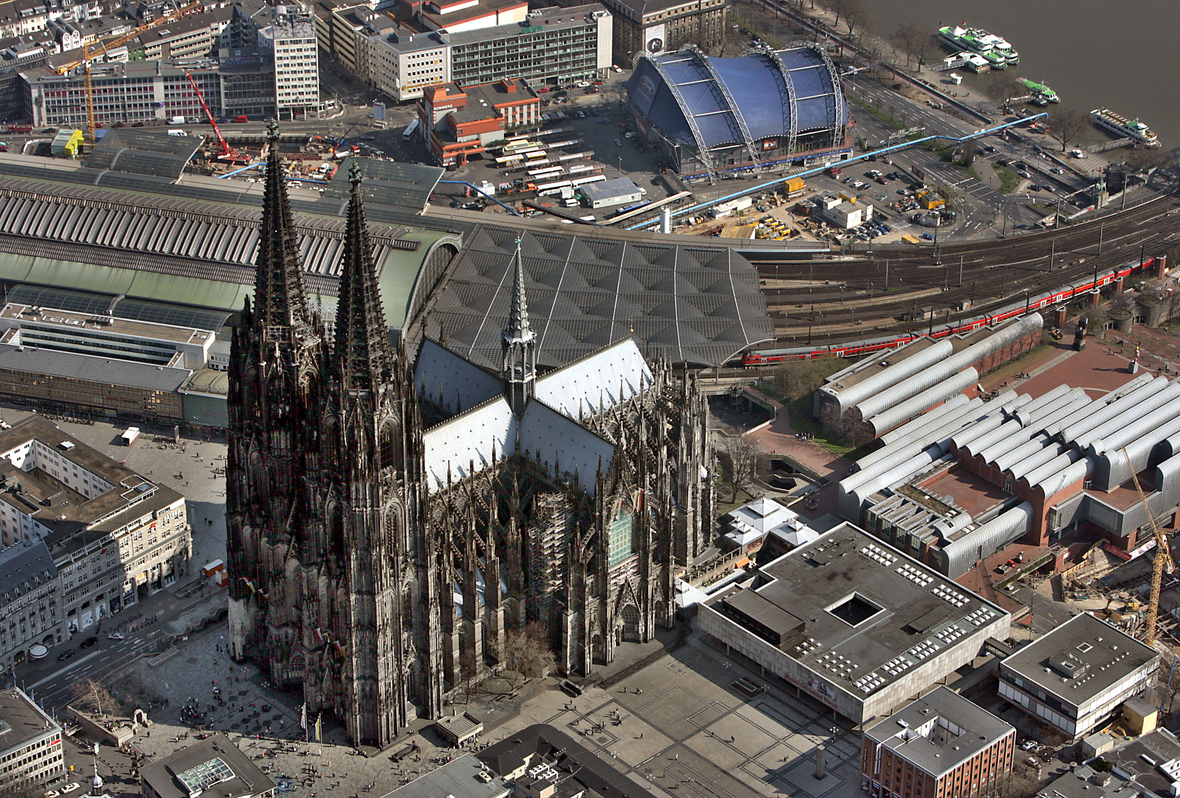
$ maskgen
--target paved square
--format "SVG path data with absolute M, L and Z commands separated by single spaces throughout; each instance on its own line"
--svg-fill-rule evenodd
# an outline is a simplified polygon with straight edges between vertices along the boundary
M 739 768 L 749 757 L 737 747 L 730 743 L 728 737 L 723 738 L 706 732 L 701 732 L 685 742 L 685 745 L 706 758 L 718 767 L 731 772 Z

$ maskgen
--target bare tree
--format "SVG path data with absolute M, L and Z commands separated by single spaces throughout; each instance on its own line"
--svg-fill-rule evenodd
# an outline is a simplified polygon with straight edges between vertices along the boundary
M 977 142 L 973 140 L 968 140 L 963 143 L 959 152 L 960 161 L 965 166 L 970 166 L 975 160 L 979 152 L 979 147 Z
M 833 28 L 838 28 L 841 21 L 848 9 L 849 0 L 831 0 L 830 7 L 835 16 Z
M 866 0 L 842 0 L 846 3 L 845 12 L 845 19 L 849 33 L 849 38 L 856 38 L 858 30 L 867 35 L 873 28 L 874 20 Z
M 929 39 L 929 35 L 916 22 L 905 22 L 889 38 L 890 42 L 900 50 L 906 57 L 907 67 L 915 59 L 918 43 Z
M 1057 108 L 1050 112 L 1048 121 L 1050 135 L 1062 145 L 1062 152 L 1066 151 L 1070 143 L 1074 141 L 1089 124 L 1089 118 L 1087 114 L 1071 108 Z
M 914 43 L 914 55 L 920 68 L 937 58 L 938 52 L 933 39 L 930 35 L 925 35 Z
M 759 450 L 741 437 L 726 438 L 724 452 L 730 462 L 732 497 L 731 501 L 736 502 L 739 492 L 749 487 L 756 476 L 759 454 Z
M 72 694 L 74 702 L 79 708 L 102 715 L 114 714 L 119 708 L 119 703 L 105 686 L 93 679 L 87 679 L 75 684 L 72 689 Z
M 1027 92 L 1014 75 L 1005 70 L 992 76 L 985 90 L 989 98 L 1000 104 L 1005 105 L 1014 98 Z
M 544 628 L 537 622 L 532 622 L 522 631 L 509 632 L 505 635 L 504 648 L 504 663 L 507 669 L 515 672 L 526 678 L 542 678 L 555 669 L 555 659 L 546 639 Z

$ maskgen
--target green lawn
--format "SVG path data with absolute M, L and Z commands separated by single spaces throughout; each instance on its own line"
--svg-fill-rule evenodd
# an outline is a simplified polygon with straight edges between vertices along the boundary
M 1001 185 L 998 191 L 1003 194 L 1009 194 L 1013 192 L 1021 180 L 1020 176 L 1013 170 L 1007 167 L 997 165 L 993 165 L 994 172 L 1001 178 Z

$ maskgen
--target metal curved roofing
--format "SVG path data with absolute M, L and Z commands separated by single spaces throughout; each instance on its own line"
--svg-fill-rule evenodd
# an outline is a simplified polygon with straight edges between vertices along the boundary
M 820 48 L 808 45 L 771 53 L 757 52 L 734 58 L 710 58 L 692 47 L 659 55 L 641 54 L 628 86 L 629 97 L 639 111 L 667 136 L 685 145 L 706 148 L 745 143 L 744 125 L 753 141 L 844 126 L 849 118 L 840 82 L 830 61 Z
M 651 238 L 640 241 L 594 233 L 583 235 L 481 226 L 470 232 L 427 316 L 425 334 L 481 366 L 499 369 L 502 357 L 501 331 L 508 316 L 517 235 L 522 233 L 521 248 L 530 318 L 537 332 L 538 364 L 559 367 L 622 339 L 633 337 L 646 357 L 693 364 L 719 365 L 755 342 L 773 340 L 773 330 L 752 264 L 729 248 Z

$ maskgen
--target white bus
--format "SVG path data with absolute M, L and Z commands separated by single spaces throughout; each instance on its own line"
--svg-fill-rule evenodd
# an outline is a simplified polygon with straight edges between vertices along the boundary
M 405 129 L 402 135 L 403 141 L 409 141 L 412 139 L 418 128 L 420 123 L 420 119 L 414 119 Z

